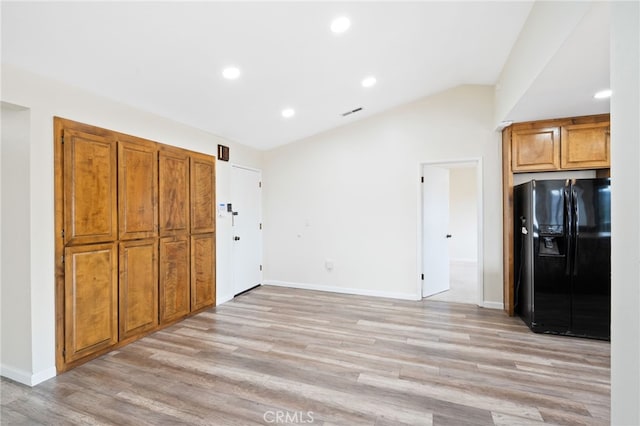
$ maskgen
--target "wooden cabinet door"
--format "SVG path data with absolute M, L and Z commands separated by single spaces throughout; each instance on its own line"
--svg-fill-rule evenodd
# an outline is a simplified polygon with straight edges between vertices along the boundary
M 191 310 L 194 311 L 206 307 L 215 305 L 215 234 L 210 234 L 191 235 Z
M 64 150 L 63 170 L 64 188 L 63 193 L 64 203 L 64 244 L 82 244 L 111 241 L 117 240 L 117 207 L 116 190 L 117 180 L 116 157 L 116 144 L 114 140 L 107 137 L 86 133 L 76 130 L 64 129 Z
M 191 184 L 190 188 L 191 196 L 191 233 L 209 233 L 215 231 L 215 161 L 213 157 L 201 154 L 192 153 L 191 158 L 191 163 L 190 178 Z
M 609 126 L 609 122 L 602 122 L 600 123 L 594 123 L 562 126 L 562 133 L 561 158 L 561 166 L 565 169 L 583 169 L 606 168 L 610 168 L 610 151 L 609 147 L 610 143 Z
M 185 316 L 190 312 L 190 265 L 189 236 L 185 236 L 165 237 L 160 239 L 160 248 L 159 287 L 160 295 L 159 299 L 160 307 L 160 322 L 165 323 L 170 322 Z
M 189 173 L 190 163 L 188 151 L 161 147 L 159 153 L 159 210 L 160 236 L 172 235 L 179 233 L 189 233 L 189 197 Z
M 118 339 L 117 318 L 118 318 L 117 305 L 118 284 L 117 277 L 117 248 L 116 243 L 99 244 L 67 247 L 65 251 L 64 312 L 64 332 L 65 350 L 64 354 L 65 362 L 71 362 L 109 347 L 117 343 Z
M 157 235 L 157 150 L 155 144 L 148 144 L 118 140 L 118 192 L 119 214 L 119 231 L 120 239 L 136 239 L 152 237 Z
M 543 171 L 558 170 L 560 167 L 560 132 L 558 127 L 549 127 L 551 128 L 533 129 L 520 129 L 512 131 L 512 171 L 517 172 Z
M 119 249 L 119 339 L 121 340 L 154 328 L 158 323 L 158 267 L 157 258 L 158 246 L 157 239 L 120 242 Z

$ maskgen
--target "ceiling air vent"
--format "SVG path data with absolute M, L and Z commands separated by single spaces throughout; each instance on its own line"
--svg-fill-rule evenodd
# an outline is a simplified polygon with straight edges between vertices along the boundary
M 342 113 L 342 116 L 345 117 L 354 113 L 356 113 L 362 110 L 364 108 L 360 107 L 353 110 L 349 111 Z

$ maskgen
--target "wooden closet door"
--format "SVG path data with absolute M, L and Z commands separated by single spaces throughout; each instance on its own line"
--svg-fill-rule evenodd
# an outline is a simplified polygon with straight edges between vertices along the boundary
M 161 147 L 159 153 L 159 210 L 160 236 L 174 235 L 179 233 L 186 234 L 190 232 L 189 223 L 190 218 L 189 209 L 189 188 L 190 184 L 189 177 L 189 170 L 190 166 L 189 153 L 183 150 Z
M 209 233 L 215 231 L 215 162 L 214 158 L 210 156 L 193 153 L 191 155 L 191 168 L 190 172 L 191 178 L 191 184 L 190 188 L 191 196 L 191 233 Z
M 155 143 L 134 142 L 118 140 L 118 188 L 119 222 L 119 235 L 121 240 L 128 239 L 137 239 L 157 236 L 158 220 L 157 209 L 157 149 Z
M 215 233 L 207 234 L 191 235 L 191 310 L 194 311 L 206 307 L 215 305 Z
M 157 239 L 140 240 L 120 242 L 119 249 L 119 339 L 123 340 L 127 338 L 154 328 L 158 323 L 158 265 L 157 261 L 158 245 Z
M 64 159 L 63 163 L 64 185 L 63 195 L 64 199 L 64 244 L 82 244 L 111 241 L 117 240 L 117 189 L 116 144 L 114 140 L 110 138 L 82 132 L 77 130 L 64 129 Z
M 73 246 L 65 248 L 64 316 L 65 362 L 70 362 L 114 345 L 118 340 L 118 332 L 117 323 L 118 319 L 117 304 L 118 287 L 117 268 L 117 248 L 116 243 L 109 243 L 79 246 Z
M 170 322 L 185 316 L 190 312 L 190 263 L 189 236 L 185 236 L 165 237 L 160 239 L 160 275 L 159 279 L 160 301 L 160 322 L 165 323 Z

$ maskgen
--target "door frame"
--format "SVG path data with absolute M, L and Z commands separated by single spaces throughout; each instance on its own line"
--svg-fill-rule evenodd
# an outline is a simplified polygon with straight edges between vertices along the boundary
M 421 277 L 423 273 L 423 254 L 424 210 L 423 187 L 422 183 L 423 169 L 426 166 L 443 166 L 450 169 L 459 166 L 467 166 L 472 165 L 476 170 L 477 212 L 477 292 L 476 303 L 479 307 L 484 305 L 483 254 L 483 166 L 481 157 L 473 157 L 469 158 L 464 158 L 435 161 L 423 161 L 418 164 L 417 195 L 417 211 L 419 228 L 417 234 L 417 282 L 416 286 L 418 299 L 421 300 L 423 296 L 422 288 L 423 284 Z
M 262 186 L 262 170 L 252 167 L 242 165 L 235 163 L 231 163 L 229 177 L 230 202 L 233 203 L 234 198 L 233 187 L 234 189 L 233 178 L 234 169 L 241 169 L 258 173 L 259 180 Z M 235 279 L 235 251 L 232 244 L 231 247 L 230 259 L 231 263 L 231 280 L 232 298 L 236 294 Z M 259 249 L 259 256 L 260 264 L 264 265 L 263 261 L 264 257 L 263 248 L 263 233 L 260 234 Z M 263 203 L 262 192 L 260 192 L 260 197 L 258 211 L 258 217 L 261 224 L 263 223 Z M 264 280 L 263 275 L 263 269 L 260 272 L 260 279 L 261 285 Z M 232 224 L 231 229 L 231 236 L 232 238 L 234 229 Z

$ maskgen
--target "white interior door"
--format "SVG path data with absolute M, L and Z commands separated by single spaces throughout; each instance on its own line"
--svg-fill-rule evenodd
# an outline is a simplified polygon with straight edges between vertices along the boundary
M 234 295 L 261 284 L 262 278 L 261 266 L 262 260 L 261 209 L 261 175 L 260 171 L 235 166 L 231 167 L 231 200 L 233 212 L 232 221 L 232 236 L 233 240 L 232 257 L 232 275 Z
M 423 170 L 423 268 L 424 276 L 422 292 L 424 298 L 450 289 L 449 264 L 449 249 L 448 245 L 449 239 L 449 169 L 432 165 L 424 165 Z

